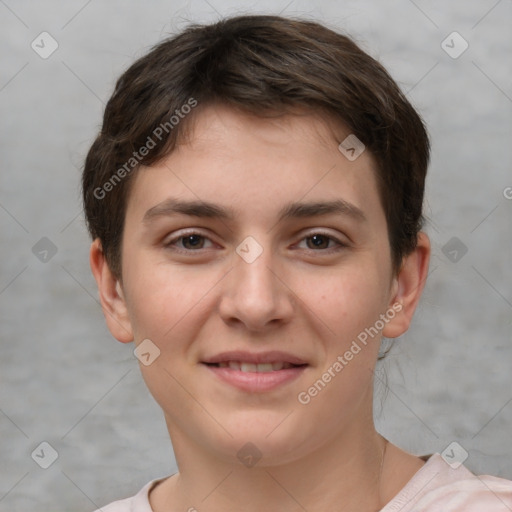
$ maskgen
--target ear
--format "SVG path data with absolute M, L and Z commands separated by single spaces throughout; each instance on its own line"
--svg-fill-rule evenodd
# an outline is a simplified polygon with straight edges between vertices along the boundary
M 99 237 L 92 244 L 90 250 L 90 263 L 91 269 L 97 283 L 101 304 L 108 328 L 112 335 L 120 342 L 127 343 L 134 340 L 133 333 L 120 280 L 115 277 L 108 266 Z
M 393 309 L 397 314 L 387 323 L 382 332 L 383 336 L 389 338 L 395 338 L 405 333 L 408 329 L 422 293 L 428 273 L 431 250 L 430 240 L 424 232 L 418 232 L 417 248 L 404 258 L 400 272 L 394 279 L 389 307 Z

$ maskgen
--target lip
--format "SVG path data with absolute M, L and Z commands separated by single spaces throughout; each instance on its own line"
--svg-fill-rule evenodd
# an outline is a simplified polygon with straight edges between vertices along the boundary
M 245 372 L 227 367 L 218 367 L 212 366 L 202 363 L 202 366 L 212 373 L 221 380 L 243 391 L 255 393 L 260 392 L 267 392 L 275 389 L 298 378 L 308 366 L 306 365 L 268 372 Z
M 268 392 L 285 385 L 298 378 L 305 370 L 308 366 L 305 360 L 291 354 L 280 351 L 273 351 L 258 353 L 242 351 L 232 351 L 220 353 L 211 357 L 206 358 L 200 363 L 216 377 L 225 382 L 245 392 L 257 393 Z M 296 365 L 301 365 L 268 372 L 245 372 L 227 367 L 220 367 L 212 366 L 206 363 L 214 363 L 227 362 L 230 361 L 240 361 L 248 363 L 257 364 L 280 362 L 285 362 Z

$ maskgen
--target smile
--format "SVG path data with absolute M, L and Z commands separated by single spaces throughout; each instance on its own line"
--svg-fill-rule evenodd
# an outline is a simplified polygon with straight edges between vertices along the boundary
M 249 363 L 237 361 L 227 361 L 216 363 L 203 363 L 202 366 L 219 382 L 244 392 L 253 393 L 262 393 L 284 388 L 286 384 L 290 383 L 299 377 L 309 366 L 308 364 L 296 365 L 286 362 L 262 363 Z
M 257 364 L 248 362 L 234 361 L 225 361 L 217 363 L 210 363 L 210 365 L 215 367 L 222 368 L 228 368 L 239 371 L 244 372 L 249 372 L 264 373 L 282 370 L 296 367 L 301 365 L 296 365 L 286 362 L 281 361 L 277 362 L 265 363 L 259 363 Z

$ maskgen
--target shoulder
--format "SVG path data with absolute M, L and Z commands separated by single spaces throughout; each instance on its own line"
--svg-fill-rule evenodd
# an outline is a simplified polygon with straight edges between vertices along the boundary
M 135 510 L 133 503 L 134 497 L 130 497 L 122 500 L 118 500 L 100 508 L 95 510 L 94 512 L 130 512 Z
M 115 501 L 94 511 L 95 512 L 153 512 L 150 505 L 149 498 L 149 490 L 166 478 L 162 478 L 160 479 L 156 479 L 149 482 L 134 496 Z
M 471 474 L 465 478 L 438 486 L 424 494 L 416 503 L 418 510 L 428 512 L 442 509 L 447 510 L 470 512 L 508 512 L 512 511 L 512 481 L 487 475 L 478 476 Z
M 429 458 L 427 462 L 414 476 L 394 499 L 383 508 L 381 512 L 394 512 L 399 510 L 403 512 L 437 512 L 441 510 L 452 512 L 512 512 L 512 481 L 494 476 L 486 475 L 476 476 L 462 464 L 455 468 L 446 463 L 440 454 L 436 453 Z

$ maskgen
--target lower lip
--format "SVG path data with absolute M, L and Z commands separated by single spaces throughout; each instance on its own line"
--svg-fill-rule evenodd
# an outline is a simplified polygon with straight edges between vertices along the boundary
M 307 366 L 294 367 L 270 372 L 243 372 L 239 370 L 235 370 L 228 367 L 218 367 L 204 364 L 205 367 L 211 371 L 222 380 L 244 391 L 251 392 L 263 392 L 270 391 L 284 384 L 292 381 L 300 376 Z

